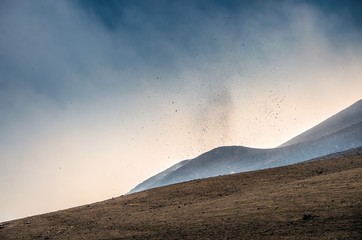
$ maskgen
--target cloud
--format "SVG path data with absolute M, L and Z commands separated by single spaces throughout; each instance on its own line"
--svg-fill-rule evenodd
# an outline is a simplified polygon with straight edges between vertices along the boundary
M 0 219 L 8 219 L 100 200 L 126 192 L 142 180 L 183 159 L 190 158 L 219 145 L 241 145 L 263 147 L 274 146 L 308 128 L 360 98 L 362 50 L 359 19 L 352 8 L 331 6 L 311 1 L 252 1 L 174 1 L 35 1 L 2 1 L 0 9 L 0 162 L 0 188 L 7 196 L 0 199 L 1 213 Z

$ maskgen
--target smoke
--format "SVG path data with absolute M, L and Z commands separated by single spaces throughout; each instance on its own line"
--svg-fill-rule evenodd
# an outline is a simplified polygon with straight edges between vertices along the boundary
M 40 1 L 35 2 L 23 1 L 0 1 L 0 187 L 2 194 L 0 201 L 0 219 L 8 219 L 104 199 L 126 192 L 142 180 L 183 159 L 192 157 L 219 145 L 241 145 L 263 147 L 276 146 L 315 124 L 360 98 L 362 54 L 361 30 L 348 8 L 335 8 L 329 13 L 324 7 L 309 2 L 221 1 Z
M 230 133 L 232 130 L 232 126 L 233 102 L 229 87 L 226 82 L 220 81 L 207 81 L 199 90 L 192 116 L 195 135 L 199 144 L 209 147 L 218 144 L 223 144 L 228 140 L 230 140 Z

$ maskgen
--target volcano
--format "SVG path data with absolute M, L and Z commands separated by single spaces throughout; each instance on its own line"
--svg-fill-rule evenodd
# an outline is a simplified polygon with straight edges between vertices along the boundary
M 198 179 L 230 174 L 283 166 L 298 163 L 322 156 L 343 151 L 362 146 L 362 100 L 360 100 L 349 107 L 332 116 L 319 124 L 275 148 L 267 149 L 259 149 L 240 146 L 226 146 L 213 149 L 193 159 L 182 161 L 162 172 L 150 178 L 133 188 L 129 193 L 137 192 L 152 188 Z

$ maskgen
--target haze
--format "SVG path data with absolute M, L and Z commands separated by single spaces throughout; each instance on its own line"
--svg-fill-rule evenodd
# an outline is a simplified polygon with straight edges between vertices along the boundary
M 0 1 L 0 221 L 8 220 L 98 201 L 124 194 L 145 179 L 184 159 L 192 158 L 215 147 L 227 145 L 238 145 L 263 148 L 275 147 L 361 99 L 362 79 L 362 34 L 361 3 L 357 1 L 79 1 L 5 1 Z

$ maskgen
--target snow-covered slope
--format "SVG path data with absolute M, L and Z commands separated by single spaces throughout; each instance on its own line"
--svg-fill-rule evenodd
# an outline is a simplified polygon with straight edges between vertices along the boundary
M 357 102 L 319 124 L 312 128 L 282 144 L 281 146 L 285 146 L 303 142 L 313 141 L 319 138 L 323 137 L 351 126 L 358 123 L 362 122 L 362 99 Z
M 172 172 L 176 170 L 184 165 L 189 162 L 189 160 L 185 160 L 180 162 L 161 172 L 146 180 L 132 189 L 129 193 L 137 192 L 151 188 L 153 188 L 156 182 L 162 181 L 162 179 Z
M 305 161 L 314 158 L 362 146 L 362 99 L 348 108 L 340 112 L 314 127 L 285 143 L 279 147 L 271 149 L 257 149 L 238 146 L 229 146 L 216 148 L 199 156 L 194 159 L 181 162 L 139 184 L 136 188 L 132 189 L 131 192 L 136 192 L 152 188 L 196 179 L 241 172 L 256 170 L 286 165 Z

